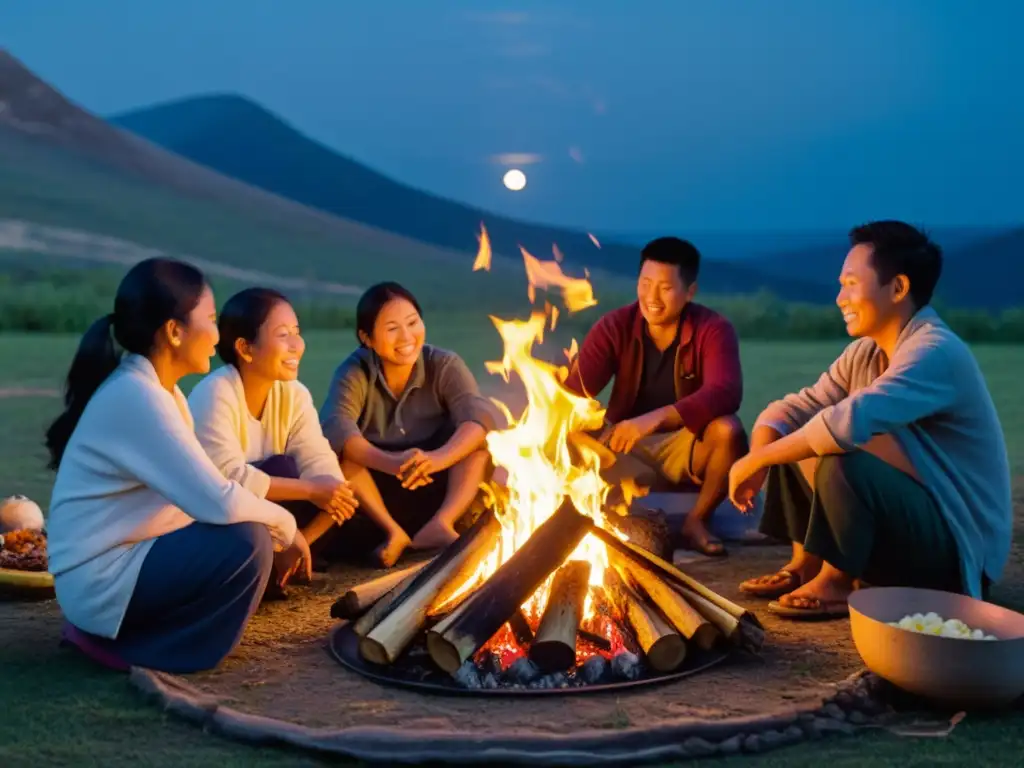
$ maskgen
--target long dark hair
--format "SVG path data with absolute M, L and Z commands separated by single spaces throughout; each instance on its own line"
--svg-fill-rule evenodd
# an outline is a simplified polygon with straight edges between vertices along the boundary
M 279 303 L 290 304 L 288 298 L 278 291 L 268 288 L 254 287 L 242 290 L 229 298 L 219 313 L 218 321 L 219 339 L 216 351 L 223 362 L 238 368 L 238 357 L 235 342 L 240 338 L 252 344 L 257 339 L 260 330 L 272 309 Z
M 189 314 L 197 305 L 207 284 L 203 272 L 188 264 L 173 259 L 155 258 L 142 261 L 133 266 L 122 279 L 116 294 L 113 312 L 95 321 L 82 337 L 66 378 L 64 399 L 65 409 L 47 429 L 45 443 L 50 455 L 49 469 L 57 469 L 69 440 L 93 394 L 118 366 L 122 350 L 146 356 L 151 353 L 157 332 L 170 320 L 186 323 Z
M 372 286 L 366 290 L 359 300 L 356 309 L 356 329 L 357 339 L 361 346 L 366 346 L 362 339 L 362 335 L 371 336 L 378 317 L 383 307 L 391 300 L 400 298 L 410 302 L 422 318 L 423 313 L 418 301 L 408 289 L 396 282 L 383 282 Z

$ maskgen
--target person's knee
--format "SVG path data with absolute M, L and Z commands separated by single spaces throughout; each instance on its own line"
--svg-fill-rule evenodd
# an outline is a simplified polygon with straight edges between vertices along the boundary
M 720 450 L 729 454 L 734 460 L 739 458 L 748 451 L 748 440 L 746 432 L 740 419 L 734 415 L 730 415 L 713 419 L 706 427 L 704 432 L 703 441 L 709 444 L 715 450 Z
M 814 477 L 814 492 L 820 498 L 826 511 L 836 508 L 837 504 L 845 505 L 854 494 L 853 487 L 856 478 L 866 471 L 865 464 L 871 463 L 872 457 L 860 451 L 823 456 L 819 459 Z
M 261 523 L 251 522 L 235 523 L 228 527 L 232 541 L 231 551 L 238 567 L 249 569 L 255 574 L 269 573 L 272 568 L 274 559 L 274 547 L 271 535 L 267 527 Z

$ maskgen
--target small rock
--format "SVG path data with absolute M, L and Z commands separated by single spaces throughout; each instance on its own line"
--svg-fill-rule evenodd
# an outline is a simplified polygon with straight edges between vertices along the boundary
M 737 754 L 741 751 L 743 743 L 743 736 L 738 734 L 737 734 L 721 742 L 717 745 L 717 752 L 724 755 L 730 755 Z
M 482 688 L 490 690 L 497 689 L 499 685 L 497 678 L 493 673 L 488 672 L 484 676 L 481 682 Z
M 855 697 L 849 693 L 842 690 L 841 692 L 837 693 L 834 699 L 835 704 L 843 709 L 848 711 L 855 707 Z
M 582 680 L 588 684 L 597 684 L 603 679 L 608 670 L 608 663 L 606 659 L 598 654 L 587 659 L 579 670 L 579 674 Z
M 787 738 L 791 739 L 793 743 L 800 741 L 804 738 L 804 731 L 796 725 L 792 725 L 786 728 L 784 732 Z
M 453 676 L 456 683 L 461 687 L 469 689 L 477 689 L 481 688 L 481 681 L 475 664 L 471 661 L 467 661 L 461 666 Z
M 747 736 L 743 740 L 743 749 L 745 752 L 758 753 L 762 750 L 762 742 L 760 736 L 757 734 L 752 734 Z
M 626 680 L 635 680 L 639 678 L 642 671 L 639 658 L 636 654 L 628 651 L 624 651 L 615 656 L 611 662 L 611 669 L 616 678 Z
M 781 732 L 774 730 L 767 730 L 759 734 L 762 742 L 762 746 L 766 749 L 771 749 L 780 747 L 791 743 L 786 735 Z
M 703 757 L 716 753 L 716 746 L 704 739 L 699 737 L 690 737 L 683 742 L 682 746 L 686 753 L 687 757 Z
M 521 657 L 514 662 L 507 670 L 507 677 L 515 683 L 526 685 L 540 677 L 540 670 L 532 661 L 525 657 Z
M 822 708 L 822 712 L 827 716 L 836 720 L 842 721 L 846 720 L 846 713 L 835 703 L 828 703 Z
M 555 672 L 548 676 L 550 678 L 551 686 L 549 687 L 561 687 L 563 683 L 566 683 L 568 678 L 564 672 Z
M 858 710 L 853 710 L 848 716 L 849 722 L 855 725 L 862 725 L 868 722 L 867 716 L 862 712 Z

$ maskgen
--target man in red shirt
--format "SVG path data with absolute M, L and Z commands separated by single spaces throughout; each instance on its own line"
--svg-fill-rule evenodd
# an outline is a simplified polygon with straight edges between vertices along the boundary
M 613 484 L 628 477 L 640 485 L 699 486 L 699 495 L 681 530 L 682 546 L 712 556 L 725 556 L 725 548 L 707 527 L 713 512 L 727 497 L 729 472 L 733 463 L 747 452 L 747 436 L 736 414 L 742 399 L 742 377 L 737 335 L 731 323 L 716 312 L 692 301 L 697 287 L 700 254 L 691 243 L 671 236 L 650 241 L 642 251 L 637 291 L 638 301 L 607 313 L 592 327 L 571 365 L 563 385 L 579 395 L 595 397 L 614 379 L 606 415 L 608 426 L 599 438 L 617 455 L 614 465 L 604 475 Z

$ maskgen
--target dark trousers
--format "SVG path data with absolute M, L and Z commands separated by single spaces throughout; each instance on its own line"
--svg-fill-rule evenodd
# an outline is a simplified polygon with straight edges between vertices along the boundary
M 234 650 L 259 603 L 269 580 L 274 554 L 271 536 L 266 527 L 257 523 L 218 525 L 195 522 L 184 528 L 156 539 L 145 559 L 127 611 L 116 639 L 101 641 L 123 660 L 133 665 L 174 673 L 187 673 L 214 668 Z
M 386 509 L 411 538 L 430 520 L 443 503 L 447 491 L 448 471 L 433 474 L 433 483 L 415 490 L 405 490 L 396 476 L 374 470 L 369 470 L 380 492 Z M 330 528 L 310 547 L 319 568 L 344 560 L 372 559 L 374 550 L 385 542 L 385 533 L 367 516 L 358 512 L 353 518 L 342 525 Z M 295 459 L 286 455 L 273 455 L 253 465 L 274 477 L 297 479 L 299 474 Z M 304 500 L 280 503 L 293 514 L 300 529 L 312 521 L 321 511 L 313 504 Z M 424 450 L 431 450 L 436 447 L 432 441 Z
M 796 465 L 772 466 L 768 475 L 761 531 L 774 538 L 802 543 L 807 552 L 819 557 L 850 576 L 878 586 L 903 586 L 962 592 L 958 546 L 932 495 L 916 480 L 869 453 L 856 451 L 847 454 L 824 456 L 819 461 L 812 491 Z

